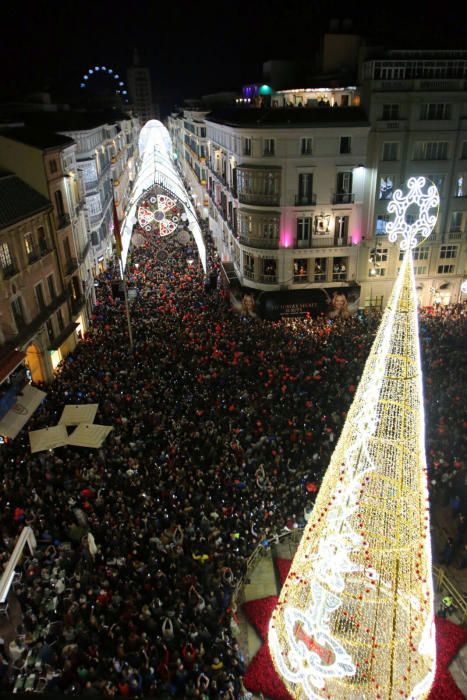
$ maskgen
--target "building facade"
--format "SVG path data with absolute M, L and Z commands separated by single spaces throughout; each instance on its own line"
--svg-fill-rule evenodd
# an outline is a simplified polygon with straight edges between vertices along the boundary
M 5 129 L 0 135 L 0 165 L 11 169 L 26 182 L 51 201 L 53 208 L 53 240 L 58 259 L 62 283 L 69 293 L 70 309 L 79 334 L 87 330 L 92 309 L 95 300 L 93 283 L 90 241 L 87 232 L 84 208 L 85 202 L 84 193 L 78 173 L 76 158 L 76 144 L 71 138 L 58 134 L 40 131 L 24 127 Z
M 61 133 L 72 138 L 76 144 L 76 162 L 77 172 L 85 197 L 85 217 L 88 236 L 91 246 L 91 274 L 96 275 L 106 269 L 114 253 L 113 220 L 113 202 L 115 202 L 119 219 L 122 219 L 131 191 L 138 165 L 137 142 L 139 131 L 139 121 L 132 117 L 125 117 L 113 122 L 97 124 L 90 128 L 60 130 Z
M 368 187 L 372 196 L 360 259 L 359 277 L 362 287 L 362 298 L 368 301 L 378 299 L 387 300 L 400 264 L 400 255 L 397 247 L 389 244 L 385 233 L 388 220 L 386 209 L 393 192 L 411 176 L 423 175 L 435 183 L 440 193 L 439 216 L 434 230 L 427 242 L 414 253 L 418 298 L 422 305 L 455 303 L 466 298 L 460 287 L 466 276 L 467 237 L 467 51 L 390 51 L 381 57 L 363 62 L 360 79 L 362 102 L 366 107 L 372 128 L 368 145 Z
M 0 339 L 0 360 L 7 366 L 12 354 L 19 351 L 25 354 L 25 360 L 33 381 L 46 382 L 52 380 L 55 367 L 76 345 L 76 324 L 73 320 L 69 287 L 64 285 L 60 261 L 54 240 L 55 232 L 54 210 L 51 202 L 15 175 L 3 170 L 0 176 Z
M 240 285 L 262 291 L 303 289 L 343 287 L 358 287 L 360 307 L 385 306 L 400 265 L 399 248 L 389 243 L 386 234 L 388 202 L 394 190 L 403 185 L 410 176 L 423 175 L 437 184 L 441 199 L 438 220 L 431 238 L 414 254 L 419 303 L 425 305 L 455 303 L 467 297 L 461 283 L 466 279 L 467 235 L 467 51 L 443 52 L 391 51 L 360 62 L 357 86 L 272 90 L 266 107 L 259 108 L 243 103 L 239 108 L 171 115 L 168 122 L 179 164 L 190 184 L 201 216 L 208 196 L 210 225 L 221 259 L 233 266 Z
M 141 66 L 138 53 L 135 49 L 133 60 L 133 66 L 127 69 L 127 80 L 129 93 L 132 106 L 142 125 L 148 121 L 158 117 L 153 100 L 151 77 L 149 67 Z

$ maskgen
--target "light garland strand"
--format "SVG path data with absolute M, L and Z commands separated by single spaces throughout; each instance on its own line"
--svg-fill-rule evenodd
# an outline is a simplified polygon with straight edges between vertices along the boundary
M 407 251 L 369 356 L 345 424 L 270 623 L 269 642 L 273 663 L 292 696 L 300 700 L 394 700 L 399 697 L 420 700 L 427 697 L 435 675 L 434 602 L 432 583 L 428 498 L 424 436 L 424 416 L 417 311 L 417 301 L 411 249 L 416 245 L 416 229 L 403 233 L 402 245 Z

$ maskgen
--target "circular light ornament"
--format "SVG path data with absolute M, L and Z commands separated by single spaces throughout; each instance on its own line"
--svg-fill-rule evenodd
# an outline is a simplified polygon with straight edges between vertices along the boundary
M 461 287 L 460 287 L 462 295 L 463 294 L 467 294 L 467 279 L 461 283 Z
M 188 242 L 189 244 L 191 238 L 189 233 L 185 230 L 184 229 L 178 233 L 177 236 L 177 241 L 178 241 L 180 245 L 188 245 Z
M 139 225 L 146 231 L 155 231 L 162 237 L 169 235 L 175 232 L 178 227 L 179 222 L 180 208 L 176 200 L 164 194 L 156 194 L 142 200 L 137 209 L 137 217 Z
M 407 193 L 399 189 L 395 191 L 391 200 L 388 204 L 387 211 L 391 214 L 395 214 L 394 220 L 388 223 L 386 229 L 389 241 L 393 243 L 397 241 L 398 236 L 401 236 L 400 250 L 412 249 L 429 237 L 437 220 L 440 199 L 438 190 L 435 184 L 423 177 L 411 177 L 407 182 Z M 418 217 L 409 216 L 409 210 L 418 208 Z M 420 234 L 421 238 L 417 239 Z

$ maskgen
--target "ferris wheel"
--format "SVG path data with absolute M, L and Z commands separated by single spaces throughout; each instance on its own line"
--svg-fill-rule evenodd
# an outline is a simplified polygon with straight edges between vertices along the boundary
M 110 82 L 115 94 L 120 95 L 123 100 L 127 105 L 129 101 L 128 94 L 128 90 L 125 82 L 121 77 L 118 72 L 111 68 L 106 66 L 92 66 L 82 76 L 80 86 L 81 89 L 85 89 L 89 87 L 95 77 L 105 76 Z

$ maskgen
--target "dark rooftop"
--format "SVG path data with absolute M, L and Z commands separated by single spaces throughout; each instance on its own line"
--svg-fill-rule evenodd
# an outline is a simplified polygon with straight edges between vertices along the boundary
M 29 127 L 42 130 L 46 129 L 55 132 L 89 130 L 107 124 L 112 124 L 118 120 L 130 118 L 128 114 L 119 110 L 79 111 L 66 111 L 33 113 L 23 114 L 24 123 Z
M 67 147 L 74 143 L 72 138 L 43 129 L 39 129 L 31 127 L 14 127 L 12 128 L 5 128 L 0 130 L 0 134 L 10 139 L 32 146 L 41 150 L 46 150 L 62 146 Z
M 260 128 L 286 128 L 291 126 L 310 127 L 343 126 L 347 125 L 358 126 L 369 126 L 368 118 L 364 110 L 358 107 L 310 107 L 260 108 L 244 108 L 228 107 L 212 111 L 206 117 L 206 121 L 233 126 Z
M 32 216 L 51 207 L 51 202 L 11 172 L 0 170 L 0 230 L 17 222 Z

